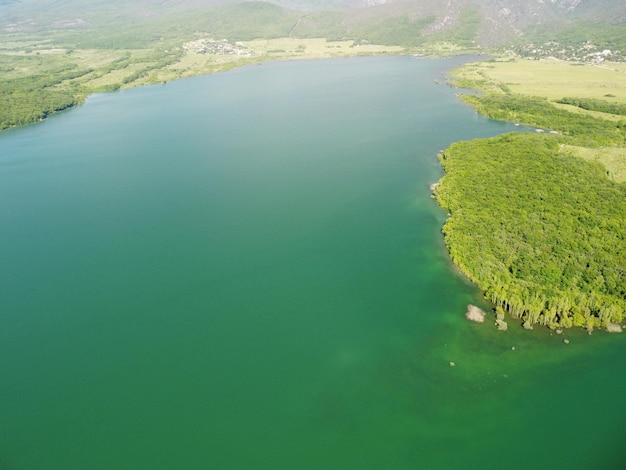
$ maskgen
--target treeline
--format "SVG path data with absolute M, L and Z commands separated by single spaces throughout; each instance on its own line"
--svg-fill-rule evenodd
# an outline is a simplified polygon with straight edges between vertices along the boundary
M 495 119 L 503 120 L 520 123 L 530 126 L 552 130 L 570 138 L 567 142 L 575 145 L 593 147 L 623 145 L 626 141 L 626 120 L 616 122 L 594 117 L 584 114 L 573 113 L 552 105 L 546 98 L 512 94 L 488 94 L 486 95 L 463 95 L 462 99 L 481 113 Z
M 39 121 L 51 114 L 80 104 L 84 99 L 84 95 L 77 86 L 60 86 L 63 82 L 79 78 L 92 71 L 88 69 L 60 68 L 43 75 L 6 80 L 0 80 L 0 130 Z
M 40 90 L 20 91 L 20 90 L 9 93 L 0 90 L 0 130 L 8 128 L 31 123 L 44 119 L 51 114 L 80 104 L 84 99 L 82 95 L 75 93 L 71 90 L 39 89 Z
M 623 116 L 626 116 L 626 105 L 618 103 L 611 103 L 605 100 L 589 98 L 574 98 L 566 97 L 556 101 L 557 103 L 575 106 L 584 110 L 600 112 Z
M 607 179 L 601 166 L 559 153 L 559 136 L 520 133 L 454 144 L 439 157 L 446 172 L 435 192 L 438 202 L 452 214 L 443 229 L 447 246 L 453 260 L 496 306 L 500 313 L 523 319 L 527 327 L 537 323 L 555 328 L 577 326 L 592 328 L 621 322 L 626 312 L 626 186 L 614 184 Z
M 135 56 L 128 52 L 120 51 L 120 56 L 96 68 L 81 68 L 64 57 L 55 59 L 59 62 L 50 67 L 53 58 L 48 58 L 47 66 L 41 74 L 25 77 L 5 79 L 0 78 L 0 130 L 40 121 L 53 113 L 73 107 L 83 102 L 88 93 L 99 91 L 112 91 L 145 78 L 179 60 L 182 54 L 180 48 L 166 51 L 156 51 L 152 53 Z M 95 86 L 90 83 L 115 71 L 139 66 L 139 68 L 112 82 Z M 24 65 L 33 65 L 29 62 Z

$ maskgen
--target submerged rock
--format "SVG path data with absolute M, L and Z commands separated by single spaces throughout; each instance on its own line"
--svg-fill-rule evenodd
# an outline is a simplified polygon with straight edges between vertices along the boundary
M 503 319 L 497 318 L 495 323 L 499 331 L 505 331 L 508 329 L 508 325 Z
M 480 323 L 483 323 L 485 319 L 486 313 L 479 308 L 473 305 L 469 304 L 467 307 L 466 317 L 468 320 Z
M 620 324 L 614 323 L 609 323 L 606 328 L 607 331 L 611 333 L 622 333 L 622 328 Z
M 533 329 L 533 325 L 530 322 L 526 321 L 523 324 L 523 328 L 527 330 L 531 330 Z

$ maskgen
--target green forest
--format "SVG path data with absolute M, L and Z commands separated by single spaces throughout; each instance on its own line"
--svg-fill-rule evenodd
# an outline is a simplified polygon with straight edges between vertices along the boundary
M 604 165 L 583 159 L 563 150 L 570 145 L 588 149 L 621 148 L 626 147 L 626 124 L 624 105 L 597 98 L 565 97 L 554 102 L 544 98 L 512 93 L 505 84 L 501 83 L 492 93 L 462 95 L 461 99 L 486 116 L 534 127 L 539 132 L 524 132 L 454 144 L 439 156 L 445 173 L 435 191 L 436 200 L 451 214 L 443 228 L 445 241 L 453 261 L 468 278 L 475 282 L 499 314 L 521 319 L 527 329 L 538 323 L 553 328 L 584 327 L 589 330 L 621 323 L 626 312 L 626 184 L 612 182 Z M 573 106 L 583 112 L 577 112 L 555 104 Z
M 51 114 L 80 104 L 84 99 L 85 93 L 75 86 L 59 86 L 65 81 L 71 81 L 92 71 L 65 67 L 58 67 L 51 70 L 51 73 L 44 73 L 28 77 L 0 80 L 0 126 L 0 130 L 41 120 Z
M 611 103 L 606 100 L 587 98 L 578 98 L 566 97 L 556 101 L 557 103 L 571 105 L 589 111 L 594 111 L 617 115 L 626 116 L 626 105 L 618 103 Z
M 528 326 L 538 323 L 552 328 L 578 326 L 593 328 L 621 322 L 626 308 L 626 188 L 607 180 L 602 166 L 559 153 L 559 139 L 555 136 L 518 133 L 487 139 L 456 143 L 439 156 L 446 173 L 435 191 L 438 202 L 451 214 L 443 229 L 447 246 L 454 262 L 485 294 L 486 298 L 497 306 L 500 313 L 524 320 Z

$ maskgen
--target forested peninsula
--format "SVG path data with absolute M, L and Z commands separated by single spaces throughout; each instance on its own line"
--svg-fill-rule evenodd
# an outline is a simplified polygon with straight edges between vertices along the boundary
M 568 148 L 597 150 L 608 146 L 622 152 L 626 141 L 626 123 L 615 116 L 598 117 L 558 107 L 544 97 L 526 96 L 506 91 L 464 96 L 464 100 L 489 117 L 542 127 L 538 132 L 523 132 L 454 144 L 439 155 L 445 174 L 435 189 L 436 200 L 451 214 L 443 228 L 445 241 L 453 261 L 467 277 L 475 283 L 495 306 L 498 314 L 521 319 L 527 329 L 538 323 L 554 329 L 578 326 L 592 330 L 599 327 L 618 332 L 626 311 L 626 184 L 617 182 L 605 165 L 575 156 Z M 564 98 L 559 103 L 613 111 L 619 117 L 623 108 L 600 100 Z

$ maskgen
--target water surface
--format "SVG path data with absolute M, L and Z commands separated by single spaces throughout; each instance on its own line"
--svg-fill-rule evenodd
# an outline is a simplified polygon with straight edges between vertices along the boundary
M 0 134 L 0 469 L 213 468 L 217 469 L 344 468 L 444 469 L 491 468 L 623 468 L 624 381 L 620 366 L 626 359 L 621 337 L 571 333 L 569 347 L 545 331 L 497 333 L 491 326 L 468 324 L 462 315 L 468 303 L 481 303 L 480 295 L 451 267 L 439 232 L 446 216 L 430 197 L 428 186 L 442 175 L 435 154 L 454 141 L 494 135 L 516 129 L 511 125 L 487 120 L 459 102 L 452 89 L 434 82 L 460 59 L 438 60 L 390 57 L 272 63 L 162 85 L 92 96 L 85 105 L 39 124 Z

